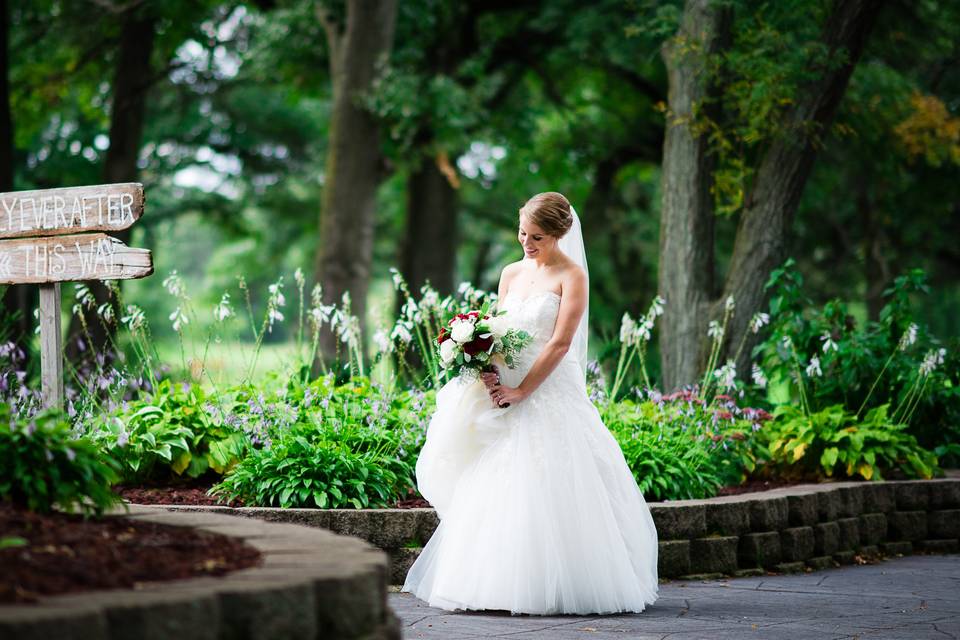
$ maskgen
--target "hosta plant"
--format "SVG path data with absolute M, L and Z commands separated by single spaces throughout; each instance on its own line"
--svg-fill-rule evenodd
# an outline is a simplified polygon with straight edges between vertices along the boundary
M 907 476 L 928 479 L 940 472 L 936 455 L 920 446 L 915 437 L 908 433 L 906 424 L 892 422 L 888 416 L 888 405 L 884 404 L 869 410 L 860 421 L 854 413 L 837 404 L 807 415 L 797 406 L 784 405 L 774 410 L 775 420 L 763 431 L 768 445 L 770 471 L 776 471 L 780 476 L 815 479 L 826 477 L 861 477 L 867 480 L 880 479 L 889 471 L 896 469 Z
M 98 514 L 121 501 L 109 488 L 117 480 L 119 465 L 111 457 L 103 455 L 89 439 L 73 437 L 70 426 L 63 413 L 53 410 L 43 411 L 28 419 L 18 419 L 13 416 L 7 403 L 0 403 L 0 499 L 39 512 L 47 512 L 55 508 L 81 512 L 85 515 Z

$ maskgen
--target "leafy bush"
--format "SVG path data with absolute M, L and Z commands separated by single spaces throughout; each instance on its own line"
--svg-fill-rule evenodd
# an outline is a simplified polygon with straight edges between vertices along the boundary
M 54 506 L 68 510 L 78 509 L 86 515 L 100 514 L 106 509 L 120 502 L 120 498 L 110 490 L 110 486 L 118 480 L 119 464 L 110 457 L 102 455 L 95 445 L 86 438 L 73 439 L 70 426 L 61 412 L 50 410 L 41 412 L 29 419 L 21 420 L 14 418 L 8 405 L 0 402 L 0 498 L 38 512 L 49 512 Z
M 352 506 L 356 508 L 383 507 L 390 505 L 397 479 L 396 474 L 381 464 L 382 459 L 374 454 L 353 452 L 341 443 L 319 439 L 312 441 L 300 434 L 290 436 L 274 443 L 270 448 L 254 451 L 238 464 L 210 493 L 228 500 L 239 499 L 248 505 L 264 506 L 338 508 Z
M 867 480 L 883 478 L 883 473 L 896 469 L 911 477 L 931 478 L 939 469 L 936 455 L 920 447 L 915 438 L 906 431 L 906 425 L 893 423 L 887 415 L 888 406 L 884 405 L 871 409 L 862 420 L 857 420 L 854 414 L 838 404 L 806 416 L 797 406 L 785 405 L 777 408 L 774 413 L 777 419 L 765 429 L 762 437 L 767 440 L 771 468 L 781 477 L 790 477 L 818 479 L 822 476 L 860 476 Z
M 696 390 L 685 390 L 666 396 L 651 391 L 651 399 L 639 402 L 628 399 L 604 405 L 602 411 L 603 420 L 617 440 L 641 490 L 648 499 L 662 500 L 712 497 L 720 487 L 742 482 L 757 464 L 753 435 L 770 416 L 764 411 L 750 408 L 740 409 L 729 396 L 717 396 L 720 405 L 710 406 L 698 398 Z
M 913 319 L 911 297 L 927 292 L 926 277 L 922 270 L 915 269 L 897 278 L 885 293 L 887 301 L 877 321 L 858 324 L 843 301 L 831 300 L 818 310 L 802 293 L 803 280 L 791 259 L 774 272 L 766 286 L 772 290 L 769 313 L 772 317 L 770 336 L 757 348 L 773 387 L 783 390 L 790 384 L 796 396 L 776 398 L 777 403 L 796 402 L 812 413 L 840 403 L 856 416 L 863 416 L 867 410 L 887 405 L 890 416 L 897 422 L 906 422 L 911 430 L 928 448 L 956 439 L 960 432 L 960 364 L 955 346 L 950 352 Z
M 430 394 L 415 390 L 393 393 L 361 376 L 355 376 L 344 384 L 338 384 L 332 373 L 305 384 L 297 377 L 292 377 L 279 396 L 242 397 L 230 418 L 255 435 L 256 449 L 229 473 L 212 493 L 230 499 L 239 498 L 247 504 L 330 508 L 349 507 L 388 506 L 415 486 L 414 467 L 423 439 L 423 422 L 430 405 Z M 290 409 L 286 414 L 278 407 L 282 404 Z
M 124 479 L 138 481 L 163 479 L 172 473 L 196 478 L 211 469 L 221 475 L 240 460 L 248 446 L 248 439 L 243 433 L 224 423 L 217 408 L 206 400 L 201 387 L 173 383 L 166 379 L 158 384 L 155 391 L 127 405 L 125 409 L 91 430 L 91 436 L 103 450 L 118 459 L 122 466 Z

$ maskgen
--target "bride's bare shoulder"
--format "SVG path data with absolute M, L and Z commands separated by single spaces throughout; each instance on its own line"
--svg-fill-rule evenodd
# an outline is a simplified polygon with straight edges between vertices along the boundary
M 562 286 L 565 288 L 581 288 L 586 286 L 587 282 L 587 275 L 584 269 L 579 265 L 571 261 L 564 266 L 562 277 Z
M 523 260 L 510 263 L 503 267 L 501 274 L 501 280 L 509 280 L 520 271 L 523 267 Z

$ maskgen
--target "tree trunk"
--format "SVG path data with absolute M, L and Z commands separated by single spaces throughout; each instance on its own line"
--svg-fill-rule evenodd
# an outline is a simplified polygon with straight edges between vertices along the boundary
M 155 17 L 146 10 L 131 9 L 123 19 L 122 33 L 116 59 L 109 137 L 110 142 L 103 168 L 103 182 L 108 183 L 136 181 L 138 174 L 137 164 L 143 133 L 147 93 L 151 75 L 150 61 L 154 39 Z M 100 319 L 88 318 L 89 339 L 94 343 L 89 346 L 98 352 L 110 353 L 112 338 L 116 331 L 116 321 L 106 327 Z M 84 334 L 80 322 L 72 315 L 66 348 L 69 358 L 76 360 L 81 354 L 76 341 Z M 120 318 L 119 300 L 111 297 L 107 288 L 101 281 L 90 281 L 89 286 L 99 305 L 109 300 L 114 307 L 114 318 Z M 130 233 L 129 229 L 111 234 L 125 243 L 129 243 Z
M 696 111 L 712 101 L 717 89 L 709 77 L 704 57 L 714 53 L 725 43 L 730 27 L 730 12 L 710 0 L 688 0 L 684 10 L 683 21 L 677 36 L 665 44 L 662 53 L 668 73 L 668 111 L 663 151 L 662 178 L 662 205 L 660 234 L 658 287 L 666 302 L 659 333 L 664 391 L 696 381 L 703 358 L 704 336 L 714 289 L 714 206 L 711 191 L 714 163 L 710 155 L 706 135 L 698 135 L 690 126 Z M 699 42 L 701 54 L 694 57 L 689 51 L 691 41 Z
M 364 323 L 372 257 L 373 233 L 377 190 L 384 173 L 378 126 L 375 118 L 358 103 L 358 98 L 371 88 L 376 72 L 376 63 L 391 50 L 396 15 L 396 0 L 348 0 L 344 29 L 318 3 L 318 13 L 326 28 L 330 51 L 331 75 L 333 79 L 333 100 L 320 227 L 321 236 L 316 261 L 316 275 L 324 290 L 324 301 L 337 304 L 345 292 L 350 292 L 353 312 Z M 336 337 L 329 332 L 322 334 L 322 347 L 325 353 L 334 352 Z
M 427 281 L 443 296 L 452 294 L 457 240 L 457 213 L 458 201 L 457 192 L 432 158 L 424 158 L 418 169 L 411 173 L 407 181 L 407 221 L 401 255 L 401 270 L 412 292 L 416 294 Z
M 751 350 L 758 338 L 748 330 L 751 317 L 766 306 L 765 286 L 770 274 L 786 257 L 793 219 L 817 154 L 846 89 L 851 74 L 861 55 L 881 4 L 881 0 L 837 0 L 824 26 L 822 41 L 829 51 L 828 60 L 845 57 L 845 64 L 825 71 L 797 94 L 800 99 L 785 119 L 783 129 L 788 133 L 774 140 L 759 164 L 752 190 L 748 195 L 738 228 L 729 271 L 722 299 L 733 294 L 737 308 L 728 328 L 729 345 L 736 345 L 744 335 L 748 338 L 737 363 L 738 372 L 745 372 L 751 364 Z
M 0 192 L 14 191 L 14 126 L 10 105 L 9 68 L 9 49 L 10 9 L 7 0 L 0 0 Z M 6 286 L 2 294 L 2 309 L 0 320 L 14 320 L 7 327 L 11 333 L 5 337 L 17 342 L 29 359 L 30 353 L 28 345 L 32 336 L 33 314 L 37 289 L 34 285 Z

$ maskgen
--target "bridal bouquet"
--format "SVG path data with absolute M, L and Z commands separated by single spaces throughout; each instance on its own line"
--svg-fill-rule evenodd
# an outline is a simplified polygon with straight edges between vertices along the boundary
M 520 350 L 530 343 L 531 337 L 526 331 L 510 328 L 503 316 L 504 312 L 489 314 L 487 304 L 481 310 L 458 314 L 451 318 L 441 330 L 437 338 L 440 362 L 445 370 L 458 369 L 458 373 L 476 375 L 481 371 L 488 370 L 491 357 L 500 353 L 508 367 L 513 367 L 514 360 Z

